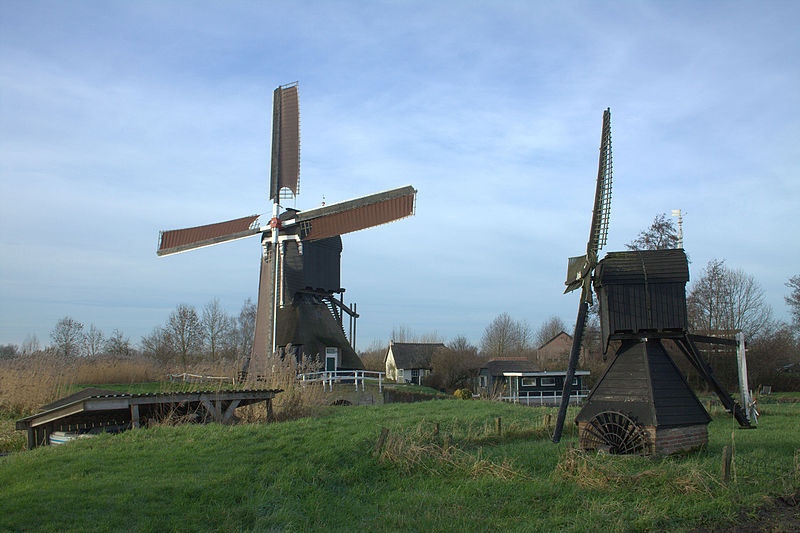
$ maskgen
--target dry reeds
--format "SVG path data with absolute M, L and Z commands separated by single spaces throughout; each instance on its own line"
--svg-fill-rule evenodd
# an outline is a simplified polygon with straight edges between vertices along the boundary
M 390 432 L 379 453 L 379 459 L 396 465 L 408 471 L 421 469 L 433 474 L 446 474 L 455 472 L 474 478 L 486 476 L 507 480 L 529 477 L 519 471 L 507 457 L 498 462 L 484 456 L 480 447 L 475 455 L 463 450 L 454 444 L 450 434 L 431 436 L 420 423 L 413 431 L 404 433 L 399 431 Z
M 574 448 L 567 448 L 561 456 L 554 471 L 555 476 L 575 483 L 581 487 L 591 489 L 607 489 L 625 486 L 631 487 L 651 479 L 660 486 L 669 485 L 676 493 L 689 494 L 711 494 L 713 488 L 720 485 L 719 481 L 697 464 L 681 463 L 679 474 L 672 473 L 668 463 L 660 468 L 651 468 L 635 473 L 627 473 L 622 470 L 626 462 L 638 460 L 638 456 L 622 456 L 588 452 Z
M 300 364 L 289 358 L 270 357 L 267 362 L 264 380 L 257 383 L 259 388 L 282 390 L 272 402 L 273 413 L 272 420 L 277 421 L 291 420 L 316 415 L 326 404 L 326 399 L 320 383 L 302 382 L 297 379 L 298 373 L 306 373 L 318 370 L 320 366 L 318 362 L 304 359 Z M 244 422 L 258 423 L 267 421 L 268 417 L 265 404 L 261 403 L 237 409 L 237 416 Z
M 0 411 L 16 415 L 26 415 L 34 412 L 40 407 L 72 392 L 77 384 L 130 383 L 152 381 L 163 375 L 164 369 L 155 361 L 145 358 L 115 358 L 109 357 L 83 358 L 65 357 L 46 352 L 39 352 L 34 354 L 0 362 Z

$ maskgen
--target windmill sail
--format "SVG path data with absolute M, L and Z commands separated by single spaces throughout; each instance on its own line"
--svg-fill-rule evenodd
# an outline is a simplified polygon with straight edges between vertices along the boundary
M 176 253 L 246 237 L 260 233 L 259 228 L 253 225 L 260 215 L 252 215 L 247 217 L 212 224 L 175 230 L 165 230 L 160 233 L 157 255 L 162 256 Z
M 298 87 L 296 83 L 279 87 L 274 91 L 273 120 L 272 155 L 270 189 L 270 200 L 279 199 L 280 191 L 285 188 L 290 189 L 295 196 L 298 192 L 299 170 L 300 166 L 299 119 Z
M 589 307 L 592 303 L 591 278 L 598 261 L 598 252 L 606 243 L 610 211 L 612 176 L 610 109 L 605 109 L 603 116 L 603 122 L 595 199 L 586 256 L 569 258 L 567 286 L 565 293 L 581 287 L 581 296 L 567 371 L 564 382 L 561 402 L 552 439 L 559 443 L 571 393 L 572 382 L 579 358 Z
M 319 208 L 298 213 L 296 220 L 300 227 L 300 237 L 304 240 L 317 240 L 344 234 L 372 227 L 394 221 L 409 216 L 413 214 L 416 190 L 411 185 Z

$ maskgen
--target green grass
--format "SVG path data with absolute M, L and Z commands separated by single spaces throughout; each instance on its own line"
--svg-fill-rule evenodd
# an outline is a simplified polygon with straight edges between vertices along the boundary
M 709 427 L 711 443 L 701 452 L 667 459 L 585 455 L 569 450 L 576 437 L 571 424 L 561 444 L 553 445 L 541 425 L 544 414 L 554 410 L 478 401 L 444 401 L 328 409 L 321 417 L 267 425 L 155 427 L 88 439 L 56 447 L 44 447 L 0 458 L 0 530 L 81 531 L 165 530 L 283 531 L 485 531 L 683 530 L 698 527 L 722 527 L 736 519 L 740 510 L 760 507 L 766 498 L 793 493 L 800 488 L 800 427 L 797 423 L 800 405 L 768 405 L 757 430 L 739 430 L 729 415 L 718 414 Z M 735 480 L 726 486 L 718 482 L 721 451 L 726 444 L 734 447 Z M 441 435 L 451 434 L 456 451 L 442 452 L 431 430 L 439 422 Z M 391 430 L 383 457 L 371 454 L 382 426 Z M 494 418 L 501 415 L 504 436 L 493 435 Z

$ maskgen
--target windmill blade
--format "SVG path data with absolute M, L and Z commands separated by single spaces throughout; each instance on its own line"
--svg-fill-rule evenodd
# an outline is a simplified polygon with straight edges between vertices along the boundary
M 257 234 L 261 232 L 257 222 L 259 215 L 250 216 L 223 222 L 182 229 L 161 231 L 159 235 L 159 242 L 157 252 L 159 256 L 168 255 L 242 238 Z
M 556 443 L 560 441 L 572 388 L 572 382 L 579 359 L 588 310 L 592 302 L 591 276 L 598 262 L 598 252 L 606 243 L 610 215 L 612 176 L 611 127 L 610 108 L 606 108 L 603 115 L 599 161 L 593 212 L 586 255 L 569 259 L 567 286 L 565 293 L 582 286 L 581 296 L 567 372 L 562 392 L 562 397 L 552 439 Z
M 298 85 L 295 83 L 279 87 L 274 91 L 273 114 L 272 159 L 271 164 L 270 199 L 279 199 L 281 189 L 288 188 L 295 196 L 298 191 L 299 171 L 300 165 Z
M 610 215 L 612 180 L 613 176 L 611 132 L 611 120 L 610 107 L 604 111 L 596 190 L 592 221 L 587 249 L 587 254 L 591 263 L 596 264 L 598 251 L 606 244 Z
M 284 225 L 289 225 L 295 223 L 299 225 L 299 234 L 302 240 L 317 240 L 360 230 L 394 221 L 412 215 L 414 211 L 415 197 L 417 191 L 410 185 L 396 189 L 374 194 L 343 202 L 306 211 L 299 212 L 293 221 L 289 221 Z

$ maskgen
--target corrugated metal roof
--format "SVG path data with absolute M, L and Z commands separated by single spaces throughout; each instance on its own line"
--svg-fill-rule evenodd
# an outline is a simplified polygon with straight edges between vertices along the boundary
M 157 252 L 158 256 L 171 254 L 254 235 L 259 233 L 259 229 L 250 226 L 259 218 L 258 214 L 237 219 L 211 224 L 183 229 L 162 231 L 160 235 L 159 246 Z

